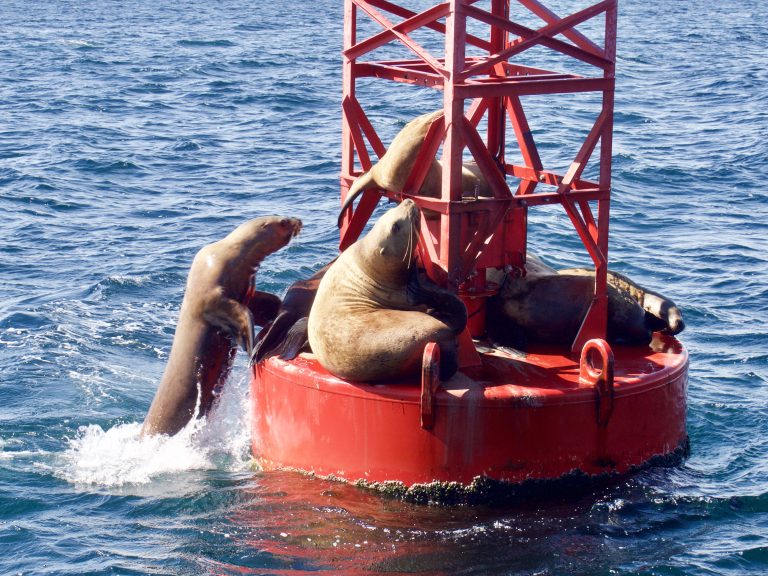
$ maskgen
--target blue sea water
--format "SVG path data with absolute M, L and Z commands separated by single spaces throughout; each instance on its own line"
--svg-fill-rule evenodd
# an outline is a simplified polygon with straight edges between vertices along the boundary
M 768 199 L 765 186 L 768 158 L 768 3 L 743 0 L 620 3 L 610 266 L 670 295 L 684 310 L 687 327 L 681 338 L 691 355 L 688 416 L 691 456 L 677 467 L 653 468 L 573 497 L 498 507 L 428 507 L 391 500 L 345 485 L 291 474 L 254 472 L 249 465 L 246 366 L 238 360 L 216 414 L 171 439 L 138 440 L 137 433 L 167 359 L 189 264 L 196 250 L 250 217 L 277 212 L 303 218 L 306 228 L 291 246 L 271 256 L 258 273 L 259 288 L 280 294 L 290 284 L 335 254 L 339 172 L 342 2 L 298 2 L 49 1 L 4 0 L 0 5 L 0 398 L 0 574 L 292 574 L 321 571 L 333 573 L 734 575 L 768 573 Z M 562 100 L 530 99 L 531 122 L 547 165 L 562 168 L 575 153 L 569 141 L 589 116 L 583 103 L 571 96 Z M 360 97 L 386 143 L 407 120 L 440 104 L 438 93 L 371 82 L 361 85 Z M 563 210 L 531 211 L 531 244 L 555 265 L 584 263 Z M 563 14 L 580 3 L 563 0 L 550 3 Z

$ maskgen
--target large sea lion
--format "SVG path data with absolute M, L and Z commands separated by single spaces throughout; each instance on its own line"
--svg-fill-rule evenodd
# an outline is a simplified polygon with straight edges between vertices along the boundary
M 420 278 L 414 266 L 414 255 L 420 219 L 419 210 L 412 200 L 406 200 L 380 217 L 366 236 L 356 242 L 338 257 L 322 278 L 309 316 L 308 327 L 310 345 L 319 362 L 330 372 L 338 377 L 354 381 L 390 381 L 415 375 L 420 370 L 424 348 L 428 342 L 437 342 L 441 351 L 440 377 L 447 380 L 458 368 L 456 337 L 466 326 L 467 312 L 463 304 L 455 295 Z
M 490 338 L 497 343 L 523 349 L 530 343 L 569 345 L 574 340 L 592 301 L 594 292 L 594 270 L 576 268 L 558 271 L 548 266 L 535 256 L 528 254 L 527 275 L 520 277 L 508 275 L 493 280 L 501 280 L 501 291 L 489 300 L 487 330 Z M 684 324 L 680 310 L 671 300 L 657 293 L 643 288 L 625 276 L 609 270 L 607 291 L 608 307 L 607 340 L 613 344 L 646 345 L 651 341 L 653 332 L 658 331 L 673 335 L 683 330 Z
M 376 188 L 402 194 L 430 127 L 433 122 L 443 117 L 443 110 L 433 112 L 419 116 L 408 123 L 394 138 L 386 152 L 372 168 L 358 177 L 350 188 L 342 206 L 339 217 L 339 226 L 346 210 L 363 191 Z M 466 162 L 462 168 L 462 192 L 479 196 L 492 196 L 492 191 L 477 165 L 473 162 Z M 418 193 L 423 196 L 438 198 L 441 193 L 442 165 L 438 160 L 433 159 L 428 172 Z
M 142 428 L 142 435 L 162 433 L 171 435 L 183 428 L 192 417 L 205 415 L 213 404 L 217 391 L 227 376 L 238 342 L 250 353 L 253 346 L 253 324 L 263 325 L 273 319 L 280 305 L 279 297 L 253 290 L 255 271 L 265 257 L 286 245 L 301 230 L 301 221 L 294 218 L 271 216 L 249 220 L 223 239 L 206 246 L 197 253 L 191 266 L 168 363 Z

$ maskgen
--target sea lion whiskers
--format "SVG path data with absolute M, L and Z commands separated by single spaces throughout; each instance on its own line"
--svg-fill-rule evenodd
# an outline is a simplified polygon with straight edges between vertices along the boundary
M 408 233 L 409 234 L 408 241 L 404 255 L 403 260 L 406 264 L 410 264 L 413 258 L 414 244 L 414 235 L 415 233 L 413 221 L 410 218 L 408 221 L 409 228 Z

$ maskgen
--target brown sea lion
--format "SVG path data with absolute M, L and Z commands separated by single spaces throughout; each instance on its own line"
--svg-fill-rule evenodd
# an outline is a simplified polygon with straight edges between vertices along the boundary
M 443 116 L 443 111 L 439 110 L 418 117 L 409 122 L 395 137 L 386 152 L 372 168 L 357 178 L 350 188 L 342 206 L 339 217 L 339 228 L 344 214 L 358 196 L 366 190 L 376 188 L 402 194 L 431 124 Z M 478 196 L 492 196 L 492 191 L 477 165 L 473 162 L 466 162 L 462 168 L 462 192 Z M 438 160 L 433 159 L 428 172 L 418 192 L 421 196 L 439 197 L 441 193 L 442 165 Z
M 308 279 L 299 280 L 290 286 L 285 295 L 275 319 L 264 327 L 256 337 L 256 342 L 251 359 L 251 364 L 256 364 L 276 354 L 282 360 L 291 360 L 308 347 L 308 334 L 307 329 L 308 317 L 318 289 L 320 282 L 328 269 L 335 260 L 326 265 Z
M 584 269 L 554 270 L 529 253 L 526 277 L 503 277 L 500 293 L 489 300 L 487 331 L 491 339 L 497 343 L 523 349 L 530 343 L 539 343 L 565 345 L 572 343 L 592 301 L 594 292 L 594 270 Z M 625 276 L 609 270 L 607 291 L 608 305 L 608 318 L 606 339 L 613 344 L 646 345 L 651 341 L 653 332 L 660 331 L 669 334 L 678 334 L 684 327 L 681 312 L 672 301 L 657 293 L 644 289 Z
M 420 370 L 424 348 L 428 342 L 437 342 L 441 350 L 440 379 L 447 379 L 457 371 L 458 363 L 456 338 L 466 325 L 467 313 L 463 303 L 453 294 L 419 278 L 414 266 L 414 249 L 416 245 L 420 219 L 419 210 L 412 200 L 406 200 L 382 216 L 367 235 L 350 246 L 330 267 L 321 281 L 309 316 L 308 327 L 310 345 L 319 362 L 330 372 L 338 377 L 354 381 L 390 381 L 415 375 Z
M 253 290 L 255 271 L 265 257 L 286 245 L 301 230 L 301 220 L 271 216 L 254 219 L 240 226 L 223 239 L 203 247 L 194 258 L 189 274 L 172 347 L 165 371 L 142 428 L 142 434 L 175 434 L 195 415 L 204 416 L 213 404 L 217 391 L 227 377 L 238 341 L 250 353 L 253 346 L 253 324 L 263 325 L 273 319 L 280 304 L 279 297 Z

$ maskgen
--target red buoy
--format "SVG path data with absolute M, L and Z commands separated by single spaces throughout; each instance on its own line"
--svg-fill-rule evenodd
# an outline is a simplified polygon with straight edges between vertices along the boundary
M 252 386 L 253 456 L 264 469 L 291 468 L 352 481 L 375 483 L 396 481 L 408 486 L 436 481 L 469 484 L 479 477 L 513 483 L 534 479 L 555 479 L 575 471 L 588 475 L 625 472 L 654 458 L 680 452 L 686 445 L 687 352 L 676 339 L 656 333 L 650 346 L 610 346 L 605 342 L 607 321 L 608 221 L 611 187 L 611 160 L 617 0 L 606 0 L 562 17 L 536 0 L 518 0 L 513 7 L 543 21 L 536 29 L 516 22 L 510 0 L 491 0 L 488 11 L 469 0 L 451 0 L 417 13 L 387 0 L 345 0 L 344 72 L 341 195 L 343 201 L 353 181 L 372 166 L 369 148 L 380 158 L 386 151 L 356 94 L 356 80 L 365 76 L 442 90 L 444 116 L 433 122 L 403 191 L 365 190 L 356 208 L 344 214 L 339 247 L 344 250 L 357 239 L 382 196 L 396 202 L 410 197 L 423 212 L 418 255 L 431 280 L 456 292 L 467 305 L 472 320 L 459 341 L 460 371 L 445 383 L 438 380 L 438 346 L 426 347 L 421 375 L 410 381 L 374 385 L 343 381 L 328 373 L 309 353 L 287 362 L 273 357 L 253 368 Z M 571 347 L 533 348 L 526 353 L 490 346 L 483 338 L 485 301 L 498 287 L 486 283 L 486 269 L 493 268 L 525 274 L 528 210 L 541 205 L 562 205 L 595 268 L 594 298 Z M 523 105 L 527 95 L 600 94 L 594 122 L 564 174 L 544 167 Z M 492 189 L 492 197 L 463 197 L 459 178 L 466 150 Z M 518 55 L 533 47 L 557 53 L 566 68 L 575 62 L 578 72 L 553 72 L 513 62 Z M 420 196 L 422 184 L 440 148 L 442 169 L 441 196 Z M 413 39 L 416 30 L 445 35 L 444 53 L 436 56 Z M 403 60 L 362 60 L 387 42 L 404 50 Z M 368 38 L 357 38 L 359 17 L 371 19 L 380 29 Z M 597 165 L 595 182 L 582 176 L 589 161 Z M 600 29 L 600 42 L 593 41 L 575 27 L 587 30 Z M 506 150 L 516 144 L 520 163 L 506 160 Z

